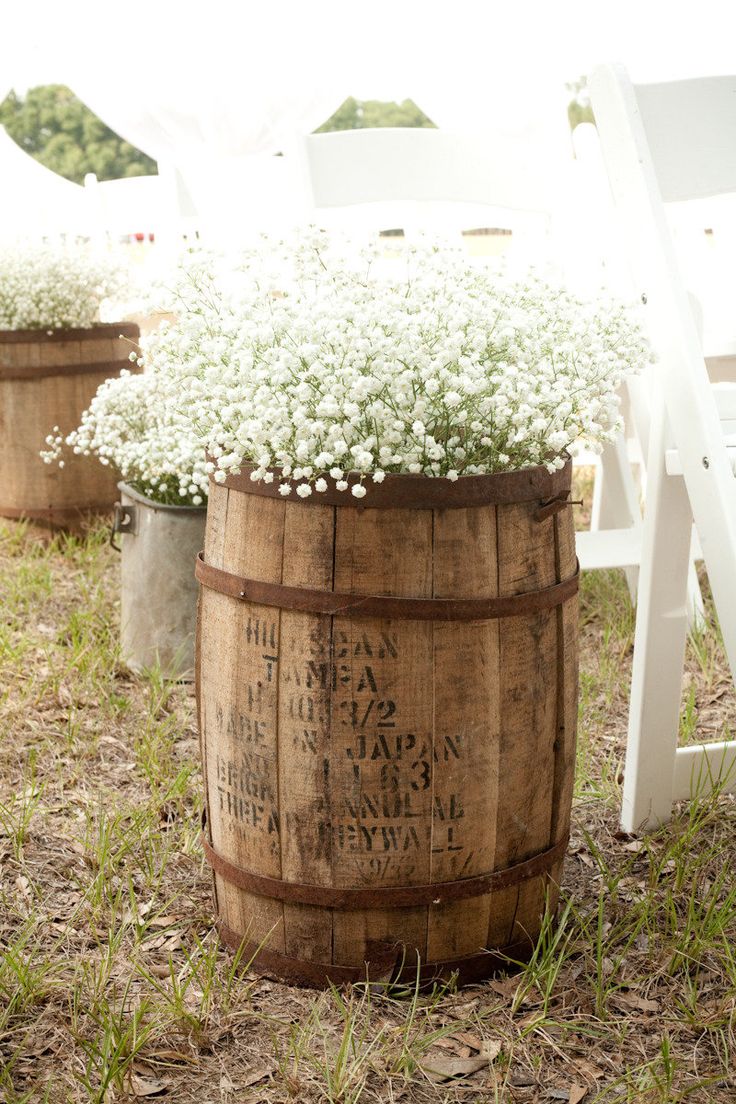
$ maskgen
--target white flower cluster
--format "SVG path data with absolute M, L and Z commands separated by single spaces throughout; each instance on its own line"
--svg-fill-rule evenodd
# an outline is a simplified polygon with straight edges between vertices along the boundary
M 171 377 L 151 373 L 135 374 L 123 369 L 119 377 L 106 380 L 99 388 L 89 407 L 83 414 L 80 426 L 64 439 L 57 429 L 46 439 L 49 449 L 41 454 L 46 462 L 60 461 L 65 444 L 77 454 L 96 455 L 102 464 L 114 466 L 128 484 L 154 501 L 171 505 L 201 505 L 206 499 L 208 484 L 204 452 L 194 433 L 190 422 L 172 400 Z
M 640 369 L 651 357 L 640 330 L 621 305 L 609 302 L 585 302 L 533 275 L 520 282 L 473 263 L 460 251 L 421 246 L 396 262 L 381 261 L 374 249 L 348 254 L 316 232 L 292 246 L 268 241 L 244 260 L 239 289 L 220 292 L 205 266 L 194 266 L 179 298 L 179 325 L 161 328 L 149 341 L 145 359 L 157 372 L 170 374 L 181 404 L 214 461 L 210 466 L 218 482 L 247 462 L 256 466 L 251 478 L 280 482 L 280 492 L 305 497 L 333 485 L 360 498 L 387 473 L 417 473 L 450 479 L 544 464 L 551 470 L 563 466 L 566 451 L 582 436 L 595 447 L 612 438 L 621 423 L 616 389 L 625 373 Z
M 0 248 L 0 330 L 36 329 L 87 328 L 94 326 L 103 317 L 105 302 L 127 293 L 127 278 L 122 264 L 109 255 L 96 253 L 84 246 L 29 245 Z

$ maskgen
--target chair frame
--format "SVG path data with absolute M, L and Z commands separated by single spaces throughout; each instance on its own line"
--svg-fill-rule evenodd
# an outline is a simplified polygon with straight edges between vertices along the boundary
M 693 517 L 699 537 L 732 674 L 736 675 L 736 484 L 688 293 L 680 274 L 664 203 L 736 191 L 736 76 L 635 87 L 621 66 L 601 66 L 592 73 L 589 85 L 605 163 L 632 271 L 646 310 L 649 329 L 658 358 L 647 462 L 647 499 L 644 520 L 622 816 L 622 826 L 630 832 L 650 828 L 671 818 L 672 803 L 720 785 L 736 790 L 736 740 L 677 748 L 687 625 L 687 587 Z

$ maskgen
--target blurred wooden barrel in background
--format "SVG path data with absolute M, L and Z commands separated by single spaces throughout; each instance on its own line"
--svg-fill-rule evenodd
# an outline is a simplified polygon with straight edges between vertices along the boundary
M 0 331 L 0 516 L 28 519 L 54 528 L 76 528 L 89 513 L 111 510 L 116 498 L 117 473 L 113 468 L 102 465 L 95 456 L 64 455 L 64 466 L 44 463 L 39 454 L 44 449 L 47 436 L 59 425 L 62 436 L 75 429 L 100 384 L 124 368 L 137 370 L 128 357 L 139 337 L 139 327 L 132 323 L 111 323 L 83 329 L 41 331 L 31 330 Z

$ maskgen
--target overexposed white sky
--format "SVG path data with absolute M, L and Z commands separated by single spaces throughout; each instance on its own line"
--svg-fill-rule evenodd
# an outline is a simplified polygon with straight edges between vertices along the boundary
M 169 118 L 201 108 L 211 118 L 232 112 L 233 103 L 259 102 L 268 107 L 294 97 L 312 98 L 326 118 L 345 97 L 399 99 L 410 96 L 441 126 L 461 116 L 469 123 L 531 118 L 554 98 L 565 99 L 564 85 L 606 60 L 624 63 L 636 83 L 734 71 L 734 0 L 420 0 L 269 0 L 122 0 L 28 0 L 22 5 L 5 2 L 0 18 L 0 99 L 10 86 L 22 91 L 33 84 L 57 81 L 69 84 L 93 109 L 121 103 L 129 113 L 150 100 L 166 106 Z

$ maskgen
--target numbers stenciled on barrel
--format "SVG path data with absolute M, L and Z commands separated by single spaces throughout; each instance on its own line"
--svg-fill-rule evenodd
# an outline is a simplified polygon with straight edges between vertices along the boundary
M 382 764 L 380 774 L 380 785 L 382 789 L 397 792 L 402 786 L 402 773 L 400 764 L 395 761 Z M 425 791 L 431 786 L 431 768 L 428 760 L 416 760 L 410 764 L 415 777 L 410 780 L 411 789 L 415 791 Z
M 396 723 L 392 718 L 396 712 L 396 703 L 391 700 L 382 700 L 370 699 L 366 702 L 359 701 L 353 700 L 340 702 L 340 708 L 348 716 L 341 718 L 341 724 L 355 728 L 363 728 L 369 725 L 379 728 L 394 728 Z

